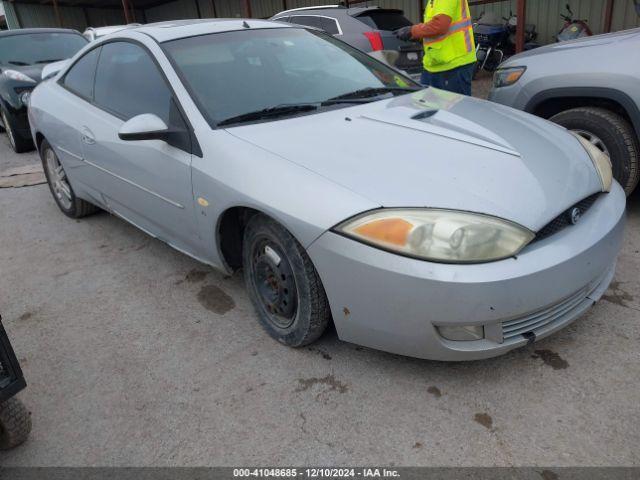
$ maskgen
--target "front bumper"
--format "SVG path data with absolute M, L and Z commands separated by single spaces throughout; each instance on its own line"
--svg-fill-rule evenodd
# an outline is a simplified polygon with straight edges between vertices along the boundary
M 383 251 L 331 232 L 326 232 L 310 246 L 308 252 L 322 279 L 329 301 L 338 334 L 342 340 L 398 354 L 421 358 L 450 361 L 489 358 L 526 344 L 533 338 L 542 338 L 566 326 L 581 315 L 601 297 L 612 279 L 624 231 L 626 198 L 619 184 L 615 183 L 611 193 L 602 195 L 584 215 L 579 223 L 525 248 L 517 257 L 491 263 L 471 265 L 438 264 L 404 257 Z M 449 341 L 440 336 L 436 326 L 484 325 L 486 339 L 471 341 Z

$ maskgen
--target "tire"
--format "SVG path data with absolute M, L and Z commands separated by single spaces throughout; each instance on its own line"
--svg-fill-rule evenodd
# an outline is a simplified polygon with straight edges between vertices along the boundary
M 44 170 L 48 185 L 56 203 L 62 212 L 67 216 L 71 218 L 80 218 L 97 212 L 99 208 L 92 204 L 84 200 L 77 198 L 62 166 L 59 161 L 55 152 L 47 140 L 43 140 L 40 146 L 39 150 Z M 55 173 L 58 169 L 62 173 Z
M 301 347 L 312 343 L 320 337 L 329 323 L 331 316 L 328 300 L 317 271 L 304 249 L 286 229 L 273 220 L 261 214 L 256 214 L 249 221 L 245 229 L 243 241 L 243 266 L 245 283 L 261 324 L 270 336 L 289 347 Z
M 22 153 L 33 149 L 33 144 L 31 140 L 26 140 L 15 133 L 15 127 L 9 114 L 7 113 L 5 108 L 1 108 L 0 113 L 3 127 L 9 139 L 10 144 L 15 153 Z
M 14 396 L 0 405 L 0 450 L 6 450 L 17 446 L 23 443 L 27 438 L 31 430 L 32 426 L 30 414 L 22 402 Z
M 635 132 L 629 122 L 619 115 L 607 109 L 595 107 L 582 107 L 565 111 L 553 116 L 550 120 L 570 130 L 585 132 L 598 138 L 606 148 L 610 156 L 613 170 L 613 176 L 620 184 L 628 195 L 634 190 L 640 179 L 640 170 L 639 166 L 640 158 L 639 147 Z

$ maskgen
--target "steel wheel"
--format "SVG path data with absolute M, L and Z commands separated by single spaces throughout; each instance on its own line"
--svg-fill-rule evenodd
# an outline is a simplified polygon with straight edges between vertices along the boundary
M 296 317 L 298 301 L 298 294 L 292 268 L 284 254 L 276 244 L 266 239 L 262 239 L 256 243 L 251 255 L 252 262 L 250 267 L 253 271 L 252 285 L 259 299 L 271 322 L 278 328 L 285 329 L 292 325 Z
M 52 190 L 62 207 L 66 210 L 71 209 L 73 199 L 72 192 L 63 168 L 54 152 L 51 148 L 47 148 L 44 153 L 46 166 L 49 180 Z
M 577 134 L 584 138 L 599 149 L 601 151 L 609 156 L 610 156 L 610 153 L 604 142 L 597 136 L 593 133 L 582 130 L 577 129 L 572 131 Z
M 2 118 L 2 125 L 4 128 L 6 132 L 9 139 L 9 141 L 13 149 L 15 150 L 16 148 L 14 133 L 10 124 L 6 116 L 6 114 L 3 109 L 1 116 Z

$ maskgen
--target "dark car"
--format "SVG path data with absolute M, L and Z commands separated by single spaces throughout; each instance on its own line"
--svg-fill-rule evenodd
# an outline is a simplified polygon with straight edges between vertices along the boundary
M 270 19 L 318 28 L 365 52 L 384 50 L 397 50 L 400 54 L 394 66 L 413 76 L 422 73 L 422 46 L 414 42 L 403 42 L 394 36 L 393 31 L 406 26 L 413 25 L 411 21 L 405 17 L 402 10 L 381 8 L 376 6 L 347 8 L 343 6 L 322 6 L 300 8 L 284 11 L 275 15 Z
M 19 153 L 33 148 L 27 116 L 27 106 L 30 93 L 41 80 L 42 70 L 46 64 L 69 58 L 89 42 L 77 31 L 65 29 L 46 29 L 23 29 L 0 32 L 0 132 L 3 128 L 7 132 L 12 148 Z

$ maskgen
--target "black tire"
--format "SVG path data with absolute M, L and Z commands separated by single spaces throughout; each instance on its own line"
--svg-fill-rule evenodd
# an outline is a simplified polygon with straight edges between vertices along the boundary
M 620 184 L 628 195 L 634 190 L 640 180 L 639 155 L 639 147 L 635 132 L 629 122 L 619 115 L 605 108 L 593 107 L 581 107 L 564 111 L 554 116 L 550 120 L 570 130 L 581 130 L 597 136 L 606 147 L 609 152 L 613 169 L 613 176 Z
M 15 133 L 15 126 L 12 118 L 7 112 L 5 108 L 0 108 L 0 114 L 2 117 L 2 124 L 4 125 L 4 129 L 9 139 L 9 142 L 14 152 L 21 153 L 29 151 L 33 149 L 33 142 L 28 139 L 24 139 Z M 2 131 L 1 127 L 0 131 Z
M 100 208 L 82 199 L 77 198 L 70 183 L 67 181 L 70 197 L 66 206 L 64 202 L 55 191 L 46 159 L 49 151 L 57 160 L 57 155 L 47 140 L 43 140 L 40 145 L 39 151 L 45 174 L 51 192 L 56 203 L 62 212 L 67 216 L 71 218 L 79 218 L 96 213 Z
M 273 338 L 286 345 L 293 347 L 300 347 L 310 344 L 319 338 L 327 326 L 331 318 L 329 304 L 320 278 L 305 250 L 285 228 L 265 215 L 257 214 L 249 220 L 245 229 L 243 241 L 243 264 L 245 284 L 262 326 Z
M 16 447 L 21 444 L 27 439 L 32 427 L 31 418 L 29 412 L 21 401 L 15 397 L 13 397 L 0 404 L 0 450 L 4 450 Z

